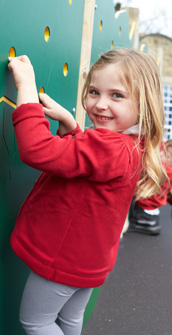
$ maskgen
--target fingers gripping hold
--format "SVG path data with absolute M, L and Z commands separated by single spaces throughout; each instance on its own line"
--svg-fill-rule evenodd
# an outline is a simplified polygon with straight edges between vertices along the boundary
M 12 71 L 14 78 L 15 85 L 17 90 L 18 90 L 19 86 L 24 85 L 28 85 L 34 83 L 35 79 L 34 72 L 32 65 L 29 59 L 26 55 L 21 55 L 23 56 L 15 57 L 9 57 L 9 61 L 8 68 Z

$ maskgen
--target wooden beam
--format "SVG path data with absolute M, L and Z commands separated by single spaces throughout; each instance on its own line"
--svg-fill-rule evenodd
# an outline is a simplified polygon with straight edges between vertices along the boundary
M 81 48 L 80 65 L 79 73 L 78 88 L 77 98 L 76 115 L 76 121 L 80 126 L 82 130 L 84 130 L 85 120 L 85 111 L 82 106 L 81 101 L 81 95 L 86 76 L 87 76 L 89 70 L 90 64 L 92 45 L 93 26 L 94 20 L 95 4 L 95 0 L 85 0 L 84 9 L 83 25 L 82 38 Z

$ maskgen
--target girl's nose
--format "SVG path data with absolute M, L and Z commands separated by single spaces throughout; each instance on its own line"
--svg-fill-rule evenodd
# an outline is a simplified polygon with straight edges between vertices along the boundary
M 99 97 L 99 99 L 98 99 L 96 104 L 96 108 L 100 110 L 107 110 L 108 108 L 108 103 L 106 98 L 104 97 Z

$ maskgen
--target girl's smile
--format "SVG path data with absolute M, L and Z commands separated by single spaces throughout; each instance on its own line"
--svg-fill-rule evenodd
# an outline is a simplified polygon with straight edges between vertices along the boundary
M 105 116 L 97 114 L 97 116 L 95 113 L 95 117 L 100 121 L 98 122 L 106 123 L 110 121 L 111 120 L 112 120 L 114 119 L 106 116 Z
M 125 130 L 136 124 L 138 119 L 138 113 L 134 108 L 131 98 L 119 79 L 118 73 L 117 66 L 113 64 L 110 64 L 99 70 L 93 72 L 91 80 L 88 91 L 86 102 L 86 107 L 87 113 L 90 119 L 96 128 L 106 128 L 113 131 L 120 132 Z

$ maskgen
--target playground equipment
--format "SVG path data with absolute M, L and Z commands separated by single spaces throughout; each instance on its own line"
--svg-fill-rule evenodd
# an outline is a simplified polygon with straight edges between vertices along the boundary
M 38 0 L 2 0 L 0 6 L 1 19 L 0 24 L 1 31 L 0 42 L 0 149 L 1 156 L 0 173 L 0 244 L 1 248 L 0 271 L 0 313 L 1 317 L 0 328 L 0 335 L 25 334 L 18 321 L 18 313 L 21 296 L 29 270 L 24 263 L 20 261 L 12 251 L 10 245 L 10 236 L 13 229 L 16 217 L 20 207 L 40 172 L 25 165 L 20 161 L 17 148 L 11 115 L 16 105 L 16 92 L 11 74 L 8 68 L 8 56 L 14 57 L 23 54 L 27 54 L 31 60 L 35 71 L 37 87 L 38 91 L 45 92 L 65 107 L 75 116 L 77 121 L 83 129 L 89 126 L 89 122 L 81 105 L 80 96 L 84 80 L 91 63 L 97 59 L 101 53 L 113 48 L 121 46 L 133 48 L 134 24 L 130 27 L 127 12 L 122 11 L 115 14 L 113 0 L 104 1 L 98 0 L 65 0 L 61 1 L 53 0 L 46 1 Z M 85 313 L 84 324 L 87 322 L 94 308 L 100 288 L 94 289 Z M 55 134 L 57 127 L 57 122 L 51 121 L 50 125 L 52 133 Z

